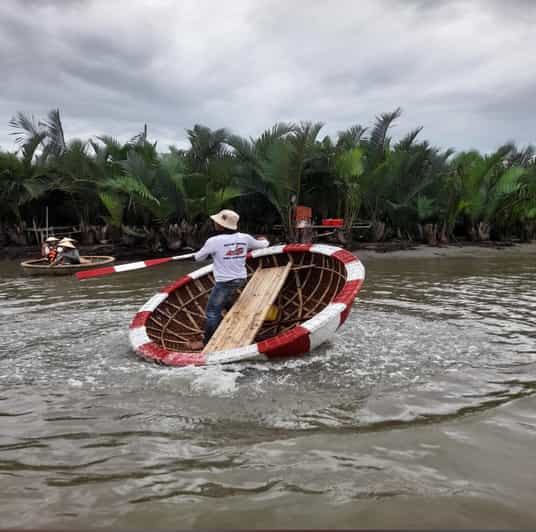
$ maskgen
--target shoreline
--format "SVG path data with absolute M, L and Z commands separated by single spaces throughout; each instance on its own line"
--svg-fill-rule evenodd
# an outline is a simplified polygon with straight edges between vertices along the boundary
M 422 259 L 486 257 L 513 256 L 531 254 L 536 254 L 536 241 L 528 243 L 494 242 L 477 243 L 471 242 L 462 242 L 436 246 L 406 241 L 390 241 L 392 242 L 368 243 L 358 243 L 348 250 L 361 259 L 382 259 L 386 258 L 401 259 Z M 184 254 L 193 251 L 188 249 L 173 251 L 168 250 L 160 252 L 155 252 L 145 248 L 133 248 L 121 245 L 101 244 L 89 246 L 79 246 L 80 255 L 107 255 L 115 257 L 117 262 L 124 262 L 165 257 Z M 39 253 L 35 246 L 5 246 L 0 251 L 0 260 L 7 260 L 20 262 L 34 258 L 38 258 Z
M 536 241 L 528 243 L 518 242 L 514 243 L 496 242 L 476 243 L 470 242 L 452 243 L 447 245 L 433 246 L 419 243 L 411 244 L 397 248 L 393 246 L 389 249 L 376 248 L 376 244 L 367 244 L 354 248 L 351 252 L 362 260 L 375 259 L 429 259 L 474 258 L 513 257 L 521 255 L 536 255 Z

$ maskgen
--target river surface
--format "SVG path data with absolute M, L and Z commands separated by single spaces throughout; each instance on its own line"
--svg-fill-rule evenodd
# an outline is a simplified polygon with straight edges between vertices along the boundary
M 303 358 L 272 363 L 245 363 L 199 368 L 165 368 L 140 360 L 129 349 L 127 330 L 132 315 L 157 289 L 194 268 L 194 264 L 168 265 L 81 282 L 73 278 L 24 277 L 15 262 L 0 262 L 0 527 L 137 528 L 396 528 L 500 528 L 535 527 L 536 518 L 536 255 L 509 256 L 506 252 L 495 258 L 398 259 L 378 256 L 365 260 L 367 279 L 346 324 L 332 342 Z

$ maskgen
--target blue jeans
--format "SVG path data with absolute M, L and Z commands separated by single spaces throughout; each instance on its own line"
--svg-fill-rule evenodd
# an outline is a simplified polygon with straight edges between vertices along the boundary
M 206 309 L 206 320 L 203 343 L 206 345 L 215 331 L 218 327 L 222 319 L 222 311 L 230 309 L 234 303 L 236 298 L 237 292 L 245 283 L 247 279 L 235 279 L 227 282 L 216 282 L 210 294 Z

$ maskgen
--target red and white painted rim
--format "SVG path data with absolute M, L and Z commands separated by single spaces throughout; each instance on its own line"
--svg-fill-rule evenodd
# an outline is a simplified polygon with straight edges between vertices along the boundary
M 311 319 L 286 332 L 263 341 L 239 348 L 209 353 L 187 352 L 174 352 L 162 347 L 155 343 L 148 337 L 145 325 L 152 313 L 172 292 L 196 278 L 204 276 L 212 271 L 212 264 L 195 271 L 164 288 L 145 303 L 134 317 L 130 325 L 129 338 L 133 348 L 142 358 L 167 365 L 178 366 L 218 364 L 257 359 L 266 360 L 276 357 L 292 357 L 307 353 L 328 340 L 347 318 L 356 297 L 365 278 L 365 270 L 360 260 L 351 253 L 338 247 L 320 244 L 291 244 L 271 247 L 253 251 L 249 256 L 254 257 L 291 252 L 317 253 L 330 256 L 343 263 L 346 269 L 346 282 L 330 304 Z

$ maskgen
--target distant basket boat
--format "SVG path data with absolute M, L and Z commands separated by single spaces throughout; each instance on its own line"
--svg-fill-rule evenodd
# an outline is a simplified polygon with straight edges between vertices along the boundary
M 25 261 L 20 264 L 26 273 L 33 275 L 66 275 L 73 274 L 76 272 L 93 268 L 96 266 L 102 266 L 112 264 L 115 260 L 115 258 L 111 256 L 81 256 L 82 259 L 90 260 L 90 262 L 82 264 L 59 264 L 55 266 L 50 266 L 46 258 L 34 259 Z
M 229 345 L 229 337 L 223 349 L 211 349 L 213 338 L 203 351 L 192 352 L 187 349 L 190 342 L 202 339 L 205 320 L 205 307 L 214 282 L 211 265 L 199 269 L 164 288 L 143 305 L 130 324 L 129 340 L 135 352 L 145 359 L 167 365 L 177 366 L 219 364 L 254 359 L 267 359 L 279 357 L 292 357 L 306 353 L 328 340 L 345 321 L 364 279 L 365 271 L 360 260 L 348 251 L 332 246 L 316 244 L 281 245 L 254 251 L 248 255 L 247 265 L 249 281 L 244 290 L 253 284 L 252 279 L 260 269 L 280 270 L 285 277 L 281 282 L 269 280 L 273 287 L 273 305 L 267 298 L 263 298 L 262 290 L 256 285 L 257 292 L 251 292 L 252 300 L 272 306 L 264 313 L 251 341 L 245 345 Z M 257 310 L 250 300 L 249 306 L 243 306 L 245 319 Z M 240 337 L 234 333 L 230 325 L 227 336 Z M 229 312 L 233 312 L 241 300 L 242 296 Z

